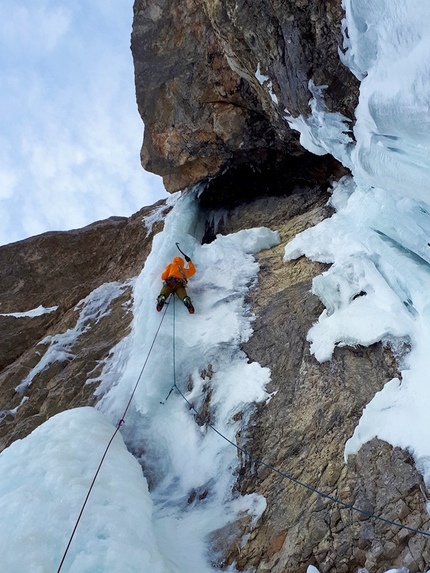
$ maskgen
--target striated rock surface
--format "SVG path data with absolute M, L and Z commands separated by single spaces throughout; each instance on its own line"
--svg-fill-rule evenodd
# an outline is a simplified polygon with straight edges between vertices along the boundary
M 340 0 L 321 1 L 317 0 L 255 0 L 248 2 L 241 0 L 135 0 L 132 45 L 138 108 L 145 125 L 145 133 L 141 156 L 143 168 L 163 176 L 167 190 L 173 191 L 211 180 L 215 176 L 243 167 L 247 170 L 260 171 L 294 172 L 297 177 L 307 177 L 309 163 L 316 159 L 299 145 L 297 132 L 291 130 L 285 116 L 309 115 L 310 81 L 317 86 L 325 86 L 325 100 L 328 111 L 337 111 L 352 120 L 357 99 L 358 81 L 340 61 L 338 50 L 342 46 L 341 25 L 343 14 Z
M 111 350 L 127 333 L 132 318 L 131 307 L 132 288 L 129 281 L 139 273 L 151 249 L 153 233 L 162 229 L 162 223 L 156 223 L 152 231 L 144 226 L 143 219 L 155 211 L 167 208 L 162 203 L 142 210 L 130 218 L 114 217 L 79 230 L 59 233 L 52 232 L 1 247 L 0 252 L 0 408 L 0 451 L 15 440 L 24 437 L 51 416 L 63 410 L 84 405 L 93 405 L 97 399 L 94 394 L 104 362 Z M 55 311 L 36 316 L 7 316 L 13 313 L 24 313 L 41 306 L 48 308 L 58 307 Z M 49 367 L 40 369 L 45 353 L 59 351 L 59 359 L 50 361 Z M 66 332 L 71 332 L 72 343 L 67 342 Z
M 252 338 L 244 347 L 248 357 L 271 369 L 272 381 L 268 389 L 274 396 L 259 408 L 246 434 L 237 436 L 238 444 L 254 456 L 287 475 L 346 503 L 383 518 L 426 531 L 430 524 L 426 505 L 429 493 L 409 453 L 375 439 L 363 446 L 357 456 L 350 456 L 346 464 L 343 453 L 345 442 L 351 436 L 365 406 L 389 379 L 398 375 L 396 362 L 389 348 L 377 344 L 367 348 L 336 348 L 332 361 L 320 364 L 310 354 L 306 334 L 323 310 L 321 303 L 310 291 L 312 278 L 324 270 L 324 266 L 304 258 L 283 264 L 283 246 L 298 233 L 331 215 L 323 188 L 281 197 L 262 197 L 228 214 L 223 233 L 263 224 L 280 232 L 281 245 L 260 253 L 259 283 L 250 295 L 257 317 Z M 361 567 L 372 573 L 381 573 L 393 567 L 407 567 L 411 572 L 426 571 L 430 562 L 430 541 L 427 537 L 366 517 L 320 496 L 241 455 L 236 488 L 242 493 L 259 492 L 267 499 L 267 508 L 252 532 L 239 522 L 234 543 L 229 535 L 223 542 L 215 538 L 214 545 L 230 548 L 219 555 L 218 565 L 234 564 L 242 571 L 284 573 L 305 572 L 309 564 L 313 564 L 323 573 L 354 573 Z M 222 540 L 227 532 L 221 531 L 219 535 Z

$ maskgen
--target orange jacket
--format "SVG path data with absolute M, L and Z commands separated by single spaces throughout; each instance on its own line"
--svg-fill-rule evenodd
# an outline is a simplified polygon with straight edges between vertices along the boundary
M 194 275 L 196 271 L 194 264 L 190 260 L 186 269 L 184 261 L 181 257 L 175 257 L 172 263 L 167 266 L 161 275 L 161 279 L 165 280 L 169 277 L 173 277 L 181 279 L 184 279 L 184 274 L 187 279 Z M 183 274 L 181 271 L 182 268 Z

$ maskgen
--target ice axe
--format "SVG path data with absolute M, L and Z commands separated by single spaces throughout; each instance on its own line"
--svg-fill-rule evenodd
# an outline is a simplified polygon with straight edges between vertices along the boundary
M 191 260 L 190 257 L 189 257 L 183 252 L 179 246 L 179 244 L 180 243 L 176 242 L 176 245 L 181 254 L 184 256 L 185 260 L 187 263 Z

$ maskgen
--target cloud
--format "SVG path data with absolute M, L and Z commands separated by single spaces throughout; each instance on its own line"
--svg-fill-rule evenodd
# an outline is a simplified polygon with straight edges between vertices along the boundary
M 13 196 L 17 183 L 17 176 L 11 171 L 4 170 L 0 172 L 0 199 L 7 199 Z
M 62 37 L 66 35 L 70 28 L 72 17 L 71 11 L 64 6 L 49 6 L 49 2 L 40 2 L 36 5 L 27 6 L 6 0 L 2 4 L 0 8 L 0 21 L 8 24 L 2 26 L 2 44 L 9 50 L 15 51 L 17 55 L 25 53 L 33 58 L 54 51 Z
M 129 216 L 140 208 L 167 196 L 160 178 L 144 172 L 140 165 L 139 153 L 142 140 L 143 126 L 136 107 L 132 61 L 129 47 L 132 7 L 112 0 L 86 2 L 77 0 L 73 2 L 43 0 L 36 5 L 28 0 L 23 0 L 17 7 L 14 0 L 3 0 L 0 10 L 1 27 L 9 30 L 0 42 L 0 81 L 3 88 L 0 93 L 0 198 L 0 245 L 49 230 L 65 230 L 82 226 L 99 219 L 115 215 Z
M 10 153 L 7 138 L 0 138 L 0 164 L 2 167 L 0 170 L 0 201 L 3 199 L 10 199 L 14 193 L 18 182 L 18 178 L 14 171 L 12 162 L 10 159 Z

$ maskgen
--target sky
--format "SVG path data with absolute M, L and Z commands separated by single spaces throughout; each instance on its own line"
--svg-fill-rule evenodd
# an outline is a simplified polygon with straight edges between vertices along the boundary
M 145 172 L 140 164 L 140 151 L 144 127 L 137 110 L 130 43 L 133 1 L 95 0 L 76 0 L 70 3 L 63 0 L 1 0 L 0 12 L 0 245 L 12 242 L 47 231 L 77 228 L 111 216 L 129 216 L 141 208 L 167 196 L 160 177 Z

